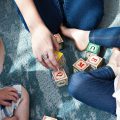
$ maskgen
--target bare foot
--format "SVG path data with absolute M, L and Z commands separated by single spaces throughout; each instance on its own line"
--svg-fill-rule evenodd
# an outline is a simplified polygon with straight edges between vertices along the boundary
M 112 54 L 109 61 L 108 66 L 110 66 L 113 70 L 116 76 L 118 75 L 119 72 L 120 74 L 119 70 L 120 72 L 120 53 L 119 49 L 115 48 L 112 50 Z
M 8 118 L 3 119 L 5 120 L 18 120 L 18 118 L 14 116 L 15 117 Z
M 74 40 L 75 43 L 77 48 L 81 51 L 85 50 L 87 48 L 89 41 L 89 35 L 90 31 L 86 31 L 72 28 L 68 28 L 62 25 L 61 24 L 61 28 L 60 26 L 62 34 L 65 35 L 65 36 L 70 38 Z

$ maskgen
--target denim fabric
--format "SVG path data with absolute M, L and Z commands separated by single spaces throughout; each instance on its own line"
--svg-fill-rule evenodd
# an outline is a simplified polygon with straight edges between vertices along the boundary
M 64 0 L 64 11 L 66 18 L 68 26 L 68 27 L 80 29 L 87 30 L 91 30 L 96 28 L 99 23 L 100 23 L 103 16 L 104 10 L 104 4 L 103 0 Z
M 61 4 L 59 3 L 62 3 L 57 0 L 43 0 L 42 2 L 39 0 L 34 0 L 34 2 L 38 12 L 40 15 L 42 19 L 51 32 L 55 34 L 56 33 L 58 33 L 60 24 L 62 23 L 63 19 L 63 14 L 61 8 Z M 20 11 L 16 5 L 17 11 L 26 29 L 29 31 L 29 30 L 25 21 Z
M 97 44 L 102 46 L 111 48 L 112 47 L 120 47 L 120 27 L 113 27 L 111 28 L 107 28 L 95 30 L 92 30 L 90 33 L 89 39 L 90 37 L 90 42 Z
M 95 70 L 94 71 L 86 72 L 85 71 L 76 73 L 71 76 L 73 77 L 71 77 L 68 89 L 69 93 L 78 100 L 81 101 L 86 104 L 92 106 L 96 108 L 104 111 L 109 112 L 115 115 L 116 109 L 116 102 L 112 95 L 114 91 L 114 81 L 115 75 L 111 67 L 106 66 Z
M 88 30 L 92 30 L 92 29 L 96 28 L 96 27 L 100 22 L 102 18 L 104 9 L 103 8 L 103 0 L 68 0 L 64 0 L 64 3 L 63 0 L 43 0 L 41 3 L 40 0 L 34 0 L 35 2 L 36 7 L 41 17 L 47 26 L 51 31 L 51 32 L 56 33 L 59 31 L 60 24 L 63 22 L 63 18 L 67 23 L 68 27 L 72 27 L 80 29 Z M 27 28 L 26 24 L 19 10 L 18 11 L 19 15 L 21 16 L 22 20 L 26 27 Z
M 42 19 L 47 26 L 50 30 L 52 33 L 58 33 L 60 24 L 62 23 L 63 19 L 62 13 L 59 1 L 57 0 L 43 0 L 41 3 L 40 0 L 34 0 L 35 2 L 35 4 L 40 15 Z

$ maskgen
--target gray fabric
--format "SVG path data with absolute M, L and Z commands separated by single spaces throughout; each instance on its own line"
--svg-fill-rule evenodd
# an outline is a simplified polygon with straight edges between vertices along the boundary
M 50 71 L 46 69 L 35 60 L 32 53 L 30 39 L 31 39 L 30 35 L 24 28 L 18 17 L 13 4 L 12 1 L 8 0 L 0 0 L 0 33 L 4 40 L 5 47 L 6 51 L 6 55 L 4 67 L 4 70 L 1 76 L 0 75 L 1 86 L 6 85 L 12 84 L 19 83 L 23 84 L 27 89 L 30 95 L 31 106 L 30 120 L 41 120 L 42 116 L 45 114 L 49 116 L 55 116 L 60 117 L 64 120 L 115 120 L 114 116 L 111 115 L 107 113 L 97 110 L 86 105 L 80 102 L 79 102 L 68 95 L 67 91 L 67 87 L 59 88 L 57 88 L 54 84 L 52 79 L 51 78 L 51 73 Z M 120 0 L 105 0 L 105 15 L 101 24 L 100 27 L 104 27 L 119 26 L 120 22 L 119 21 L 119 4 Z M 75 61 L 75 60 L 81 56 L 81 53 L 75 49 L 74 44 L 71 42 L 66 42 L 66 43 L 64 51 L 67 61 L 67 65 L 69 65 L 69 74 L 71 74 L 72 70 L 72 65 Z M 108 49 L 104 57 L 108 57 L 110 53 L 110 49 L 109 51 Z

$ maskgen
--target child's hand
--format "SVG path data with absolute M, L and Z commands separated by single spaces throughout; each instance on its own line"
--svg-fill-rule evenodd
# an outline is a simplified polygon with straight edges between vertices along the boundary
M 59 45 L 55 39 L 55 38 L 48 29 L 44 26 L 41 26 L 37 28 L 32 32 L 32 45 L 33 53 L 37 59 L 38 59 L 41 64 L 47 68 L 52 68 L 50 69 L 56 70 L 60 67 L 59 66 L 55 58 L 54 51 L 55 50 L 59 50 Z
M 0 89 L 0 105 L 7 106 L 11 106 L 11 103 L 8 101 L 14 101 L 16 103 L 19 98 L 18 94 L 17 93 L 16 89 L 15 89 L 11 87 L 6 87 L 2 89 Z

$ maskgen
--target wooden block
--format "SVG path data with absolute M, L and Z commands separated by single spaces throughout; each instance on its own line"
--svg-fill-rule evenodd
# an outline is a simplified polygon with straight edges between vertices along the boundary
M 54 79 L 56 84 L 57 84 L 58 87 L 64 86 L 68 84 L 68 79 L 67 74 L 66 74 L 64 69 L 62 69 L 58 71 L 53 71 L 52 73 L 53 79 Z
M 86 51 L 89 52 L 93 53 L 97 55 L 99 54 L 100 50 L 100 46 L 92 43 L 89 43 L 87 48 Z
M 96 55 L 93 55 L 89 57 L 86 62 L 91 65 L 92 68 L 96 69 L 102 65 L 103 58 L 100 57 Z
M 58 119 L 54 118 L 48 116 L 44 116 L 42 120 L 56 120 Z
M 58 33 L 59 34 L 54 34 L 54 36 L 59 44 L 60 48 L 60 50 L 64 48 L 64 43 L 63 45 L 64 42 L 60 34 Z
M 78 60 L 78 61 L 73 64 L 73 68 L 74 72 L 83 71 L 88 70 L 90 66 L 87 62 L 86 64 L 86 61 L 81 58 Z
M 57 61 L 62 68 L 66 62 L 65 63 L 65 58 L 62 52 L 56 51 L 54 53 Z
M 87 59 L 91 56 L 95 54 L 90 52 L 85 51 L 85 59 Z
M 56 39 L 58 43 L 63 43 L 63 40 L 60 34 L 58 33 L 59 34 L 54 34 L 54 36 Z

